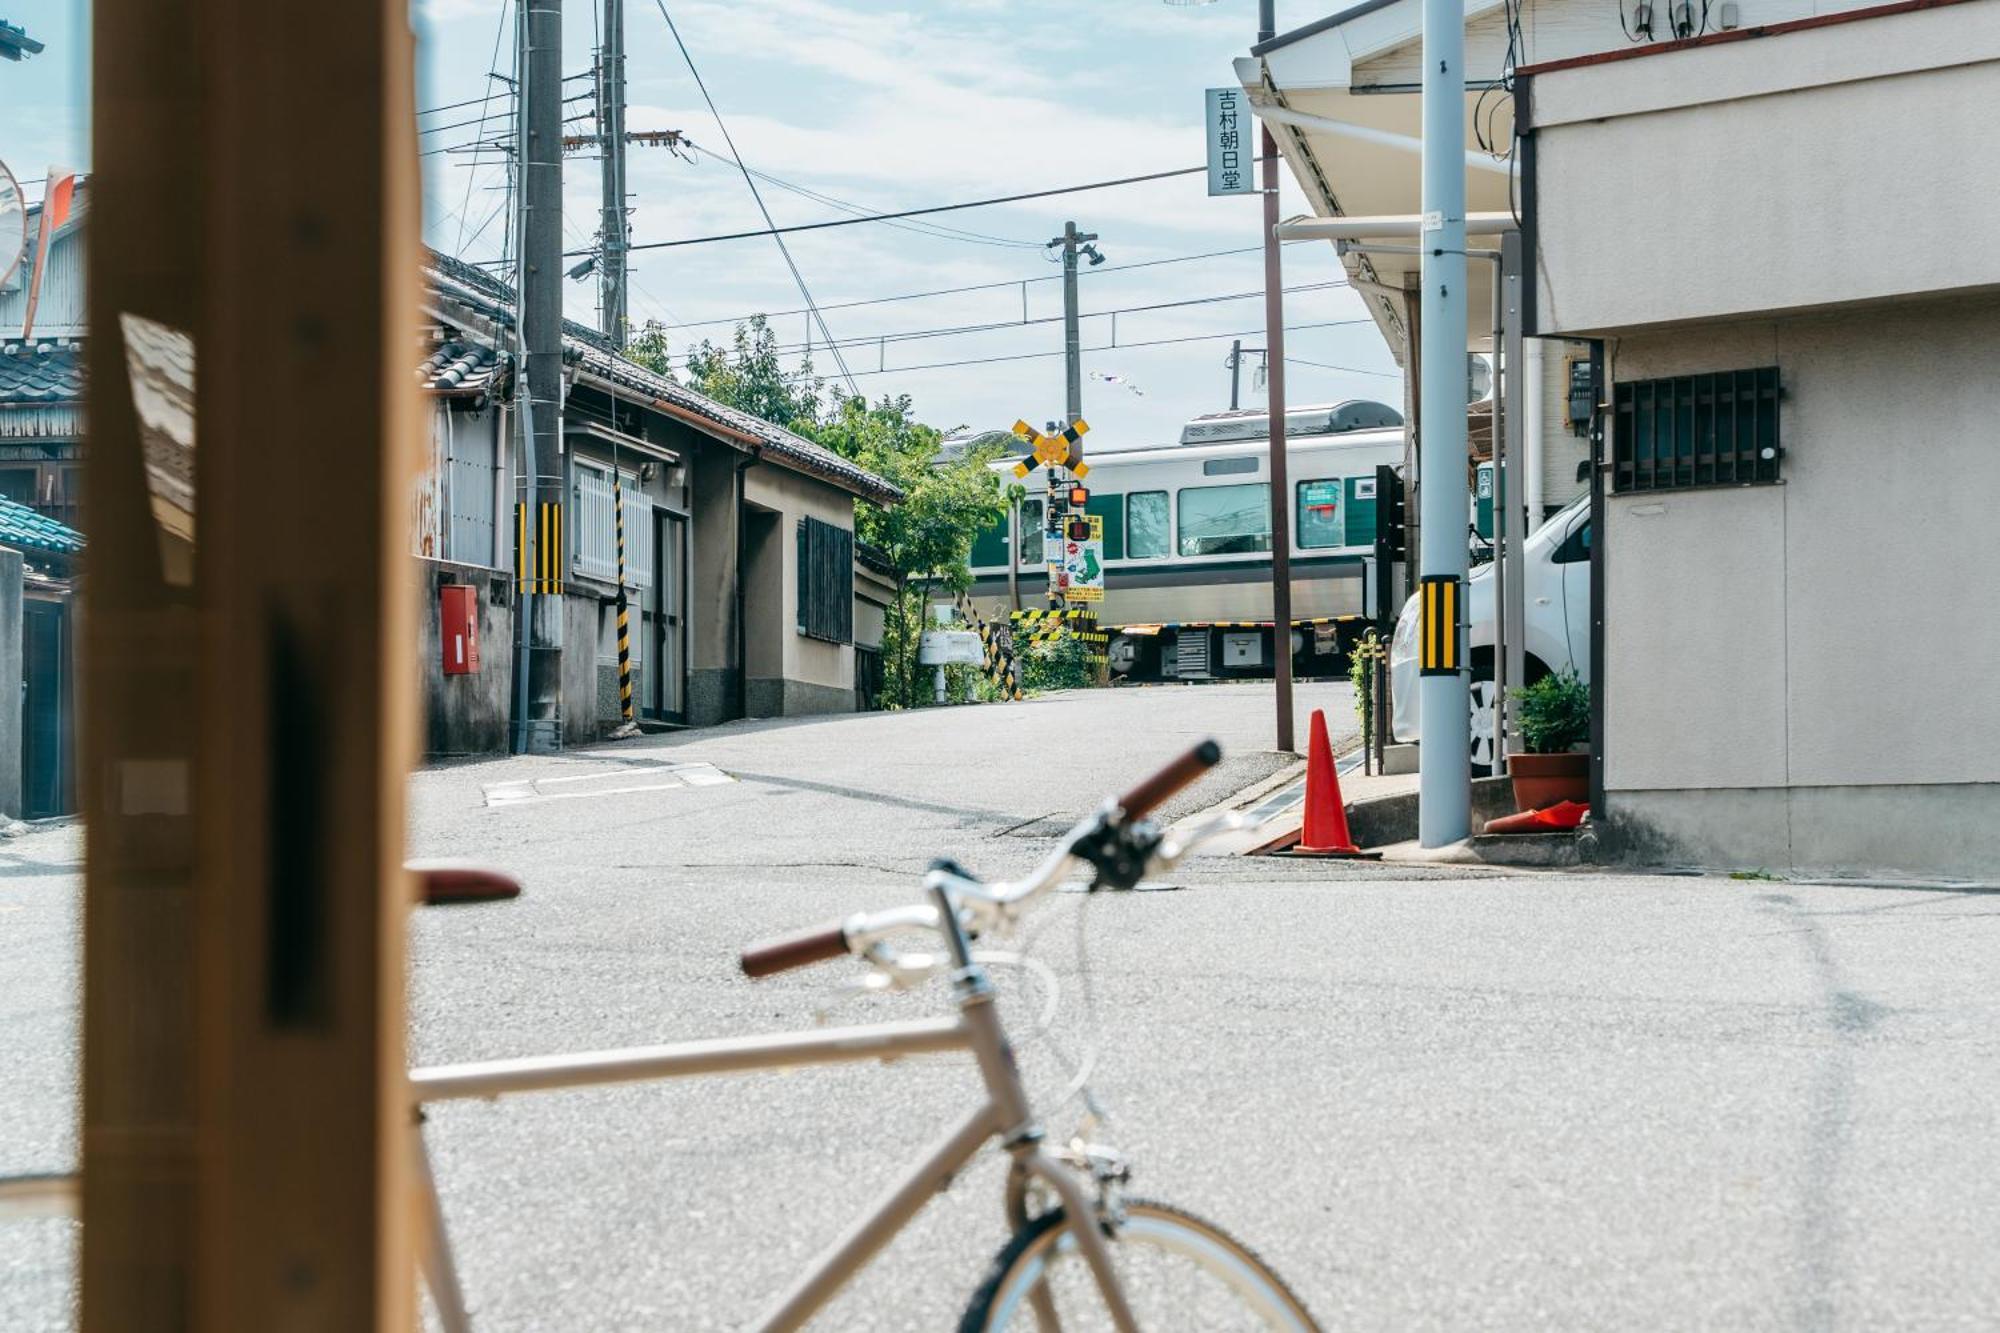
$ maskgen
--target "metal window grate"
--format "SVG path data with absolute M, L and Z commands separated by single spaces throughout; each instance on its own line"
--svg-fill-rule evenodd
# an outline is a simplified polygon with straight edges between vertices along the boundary
M 1617 383 L 1614 388 L 1613 490 L 1621 493 L 1689 487 L 1774 483 L 1779 480 L 1782 454 L 1779 427 L 1780 382 L 1777 367 L 1763 368 Z
M 853 642 L 854 571 L 853 533 L 834 524 L 806 516 L 797 530 L 798 578 L 798 630 L 806 636 L 843 644 Z

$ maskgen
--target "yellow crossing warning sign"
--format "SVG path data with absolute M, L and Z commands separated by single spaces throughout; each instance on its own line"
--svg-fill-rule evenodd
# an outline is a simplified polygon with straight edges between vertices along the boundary
M 1082 459 L 1081 437 L 1090 429 L 1087 422 L 1080 418 L 1052 435 L 1037 431 L 1024 420 L 1017 420 L 1012 432 L 1031 448 L 1031 453 L 1017 462 L 1013 471 L 1017 478 L 1024 478 L 1038 466 L 1067 467 L 1079 478 L 1087 476 L 1089 469 Z

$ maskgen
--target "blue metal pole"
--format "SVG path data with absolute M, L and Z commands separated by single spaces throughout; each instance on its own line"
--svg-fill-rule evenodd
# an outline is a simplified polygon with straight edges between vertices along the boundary
M 1464 0 L 1424 0 L 1423 6 L 1420 450 L 1420 567 L 1427 611 L 1443 617 L 1427 647 L 1421 683 L 1419 840 L 1422 847 L 1439 847 L 1466 837 L 1470 831 L 1468 679 L 1465 670 L 1463 615 L 1468 523 L 1466 366 L 1468 319 L 1465 243 L 1465 147 Z

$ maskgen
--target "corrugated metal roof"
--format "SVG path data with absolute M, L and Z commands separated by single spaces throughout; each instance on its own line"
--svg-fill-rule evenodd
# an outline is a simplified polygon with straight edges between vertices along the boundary
M 83 358 L 80 344 L 67 340 L 38 338 L 28 342 L 16 338 L 0 340 L 0 406 L 15 404 L 53 404 L 79 401 L 83 395 Z
M 0 545 L 26 550 L 37 550 L 63 554 L 74 554 L 83 550 L 83 538 L 76 530 L 27 506 L 0 497 Z
M 608 389 L 639 395 L 643 401 L 665 405 L 715 426 L 725 438 L 746 437 L 773 462 L 830 482 L 877 504 L 894 504 L 904 498 L 901 489 L 828 449 L 768 421 L 727 406 L 699 392 L 657 374 L 623 357 L 597 332 L 567 319 L 564 323 L 564 355 L 586 375 Z M 427 252 L 427 280 L 443 295 L 464 303 L 499 326 L 512 329 L 513 288 L 478 267 L 433 250 Z
M 52 237 L 34 321 L 35 335 L 76 337 L 87 331 L 86 258 L 83 230 L 88 213 L 87 184 L 80 180 L 69 217 Z M 0 289 L 0 329 L 20 333 L 26 311 L 27 293 L 39 237 L 41 203 L 28 207 L 27 253 L 11 278 Z

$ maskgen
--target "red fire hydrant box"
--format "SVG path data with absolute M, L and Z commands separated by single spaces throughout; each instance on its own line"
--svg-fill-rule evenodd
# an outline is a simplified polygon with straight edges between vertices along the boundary
M 468 584 L 448 584 L 440 587 L 440 623 L 442 650 L 442 668 L 445 675 L 474 674 L 479 671 L 478 622 L 479 618 L 477 588 Z

